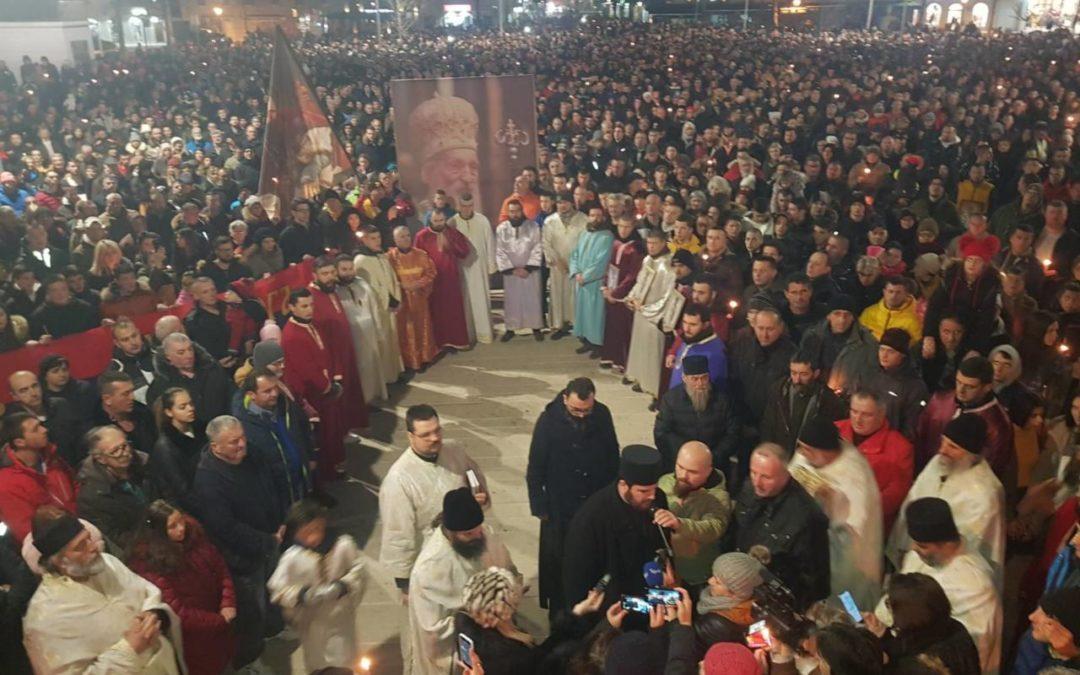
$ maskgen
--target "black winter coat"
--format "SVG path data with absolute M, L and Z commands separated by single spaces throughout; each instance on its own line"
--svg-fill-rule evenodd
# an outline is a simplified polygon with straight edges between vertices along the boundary
M 33 671 L 23 645 L 22 620 L 29 603 L 41 580 L 32 573 L 18 552 L 16 543 L 12 541 L 10 535 L 0 536 L 0 585 L 10 586 L 9 590 L 0 592 L 0 644 L 5 645 L 0 651 L 0 671 L 6 675 L 32 675 Z
M 760 427 L 760 442 L 772 442 L 781 445 L 790 455 L 794 452 L 799 433 L 806 421 L 816 416 L 821 415 L 834 422 L 847 417 L 848 413 L 847 406 L 827 387 L 820 380 L 809 385 L 794 395 L 795 401 L 793 407 L 791 393 L 791 377 L 776 381 L 773 386 L 769 397 L 770 403 L 766 411 Z
M 910 359 L 906 359 L 899 367 L 891 371 L 880 369 L 870 383 L 883 393 L 886 406 L 886 414 L 890 427 L 901 432 L 909 440 L 915 440 L 919 418 L 930 397 L 926 385 L 910 363 Z
M 882 640 L 882 646 L 889 658 L 889 662 L 885 669 L 885 673 L 895 673 L 908 672 L 907 668 L 917 662 L 920 655 L 926 655 L 940 660 L 946 667 L 951 675 L 977 675 L 981 672 L 979 654 L 975 643 L 963 624 L 951 617 L 941 617 L 939 622 L 917 633 L 898 636 L 887 633 Z
M 90 456 L 84 461 L 77 476 L 79 487 L 77 499 L 78 515 L 98 527 L 108 542 L 114 546 L 116 551 L 125 550 L 135 532 L 145 519 L 148 506 L 156 496 L 151 482 L 146 475 L 147 455 L 136 451 L 133 456 L 128 480 L 122 482 Z
M 756 427 L 762 420 L 768 400 L 769 389 L 772 384 L 789 373 L 789 359 L 796 349 L 795 345 L 787 335 L 782 336 L 766 349 L 761 346 L 752 332 L 733 343 L 729 360 L 729 379 L 731 400 L 741 403 L 740 416 L 746 424 Z
M 733 550 L 748 553 L 755 547 L 763 547 L 769 554 L 771 561 L 767 568 L 792 591 L 803 609 L 830 594 L 830 565 L 828 536 L 829 520 L 817 503 L 793 478 L 778 495 L 765 499 L 757 497 L 750 482 L 745 482 L 735 502 L 735 520 L 729 531 L 733 536 Z
M 134 426 L 131 432 L 126 432 L 127 440 L 139 450 L 148 454 L 153 448 L 156 442 L 158 433 L 156 424 L 153 415 L 147 406 L 135 401 L 129 417 Z M 91 426 L 117 425 L 99 403 L 96 408 Z M 85 447 L 82 452 L 86 452 Z
M 653 431 L 654 441 L 664 460 L 666 470 L 673 470 L 674 461 L 680 447 L 688 441 L 700 441 L 710 448 L 713 458 L 713 467 L 730 476 L 732 462 L 737 461 L 736 451 L 740 437 L 740 424 L 731 399 L 723 392 L 714 387 L 706 409 L 699 413 L 694 410 L 684 384 L 680 385 L 666 392 L 661 399 Z
M 622 595 L 641 595 L 645 590 L 642 568 L 646 562 L 655 558 L 657 550 L 664 546 L 657 527 L 653 523 L 651 513 L 636 511 L 622 500 L 618 492 L 617 485 L 613 483 L 591 496 L 572 519 L 565 539 L 563 572 L 564 606 L 569 608 L 586 597 L 589 590 L 606 574 L 611 573 L 612 579 L 606 590 L 603 606 L 608 606 Z M 662 491 L 657 490 L 653 506 L 658 509 L 667 509 L 667 499 Z M 825 568 L 828 574 L 827 542 Z
M 271 471 L 250 453 L 239 465 L 228 464 L 215 456 L 207 449 L 202 454 L 195 476 L 195 492 L 203 510 L 203 524 L 234 574 L 249 574 L 261 564 L 269 562 L 280 546 L 274 536 L 282 522 L 279 516 L 285 509 L 279 502 Z
M 991 345 L 991 338 L 996 329 L 999 315 L 998 298 L 1001 287 L 999 273 L 989 265 L 972 286 L 966 283 L 962 264 L 953 266 L 945 275 L 942 283 L 928 302 L 922 335 L 936 336 L 941 318 L 950 313 L 956 314 L 964 326 L 969 347 L 983 353 L 988 352 Z
M 531 514 L 537 517 L 546 517 L 555 522 L 568 523 L 590 496 L 616 479 L 618 472 L 620 450 L 610 410 L 602 403 L 595 403 L 592 413 L 580 423 L 568 414 L 561 393 L 546 406 L 537 420 L 531 442 L 526 476 Z
M 165 359 L 164 350 L 158 350 L 154 355 L 155 378 L 147 394 L 147 403 L 152 404 L 170 387 L 181 387 L 188 391 L 195 409 L 197 420 L 204 425 L 217 416 L 230 414 L 232 393 L 235 385 L 224 370 L 210 355 L 205 349 L 197 346 L 195 352 L 194 377 L 190 378 L 183 375 Z
M 158 438 L 150 457 L 148 472 L 160 497 L 197 518 L 201 517 L 201 511 L 194 489 L 194 477 L 202 451 L 206 445 L 205 425 L 196 423 L 193 430 L 193 437 L 183 434 L 170 424 L 164 428 Z

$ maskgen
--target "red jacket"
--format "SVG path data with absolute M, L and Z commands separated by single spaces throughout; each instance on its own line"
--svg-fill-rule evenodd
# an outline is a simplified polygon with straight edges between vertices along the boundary
M 32 518 L 38 507 L 55 504 L 71 513 L 76 513 L 76 483 L 72 471 L 57 453 L 55 445 L 50 444 L 42 454 L 44 472 L 25 465 L 16 458 L 10 446 L 4 446 L 0 451 L 0 518 L 7 524 L 13 535 L 21 543 L 30 531 Z
M 890 532 L 902 504 L 913 482 L 914 472 L 914 456 L 913 445 L 899 432 L 891 429 L 886 419 L 882 428 L 864 440 L 857 446 L 872 468 L 881 496 L 882 513 L 885 527 L 884 532 Z M 854 435 L 849 418 L 836 422 L 841 437 L 851 442 Z
M 235 646 L 232 628 L 219 613 L 222 608 L 236 607 L 234 586 L 230 574 L 222 557 L 194 520 L 187 517 L 188 532 L 182 567 L 167 574 L 152 573 L 140 552 L 136 551 L 129 562 L 131 569 L 161 589 L 163 599 L 181 620 L 184 656 L 190 675 L 219 675 L 231 661 Z

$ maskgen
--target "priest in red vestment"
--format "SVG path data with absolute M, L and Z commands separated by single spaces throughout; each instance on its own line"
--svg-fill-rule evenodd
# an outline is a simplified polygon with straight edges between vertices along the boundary
M 345 405 L 347 429 L 368 427 L 368 412 L 357 367 L 351 330 L 348 317 L 336 293 L 337 273 L 335 259 L 330 256 L 320 256 L 313 265 L 314 279 L 309 285 L 314 302 L 314 314 L 313 321 L 327 343 L 333 360 L 335 372 L 342 375 L 343 399 Z
M 344 465 L 344 437 L 350 426 L 346 421 L 343 376 L 335 367 L 333 350 L 313 321 L 315 310 L 313 294 L 307 287 L 292 291 L 288 303 L 290 317 L 282 331 L 281 345 L 286 365 L 283 378 L 287 387 L 298 397 L 313 406 L 318 418 L 317 432 L 320 450 L 318 456 L 318 476 L 321 481 L 333 480 L 342 473 Z
M 446 215 L 439 210 L 431 213 L 430 225 L 416 233 L 414 247 L 427 253 L 437 271 L 434 287 L 429 300 L 434 328 L 436 344 L 440 349 L 471 349 L 460 268 L 461 261 L 470 255 L 471 245 L 467 237 L 456 228 L 448 227 Z

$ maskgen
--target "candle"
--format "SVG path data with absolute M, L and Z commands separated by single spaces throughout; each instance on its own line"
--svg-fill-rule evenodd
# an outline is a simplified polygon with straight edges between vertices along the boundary
M 1052 264 L 1052 260 L 1050 259 L 1042 259 L 1042 264 L 1045 268 L 1049 269 L 1050 268 Z

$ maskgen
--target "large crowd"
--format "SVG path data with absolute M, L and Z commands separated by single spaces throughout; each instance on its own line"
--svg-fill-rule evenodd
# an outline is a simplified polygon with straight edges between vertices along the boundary
M 1080 119 L 1080 43 L 1067 33 L 801 33 L 596 21 L 571 29 L 376 40 L 309 35 L 294 45 L 356 171 L 315 198 L 282 203 L 258 192 L 271 40 L 254 34 L 241 44 L 205 33 L 194 44 L 108 55 L 74 67 L 26 57 L 15 72 L 0 63 L 0 353 L 106 327 L 115 345 L 108 366 L 95 379 L 73 379 L 67 358 L 53 353 L 11 374 L 0 436 L 0 671 L 7 673 L 260 673 L 266 639 L 298 636 L 305 672 L 351 672 L 360 666 L 355 621 L 369 569 L 353 538 L 332 528 L 326 486 L 344 476 L 346 438 L 365 435 L 369 409 L 437 360 L 497 339 L 578 340 L 583 370 L 604 369 L 652 399 L 655 444 L 620 447 L 613 417 L 588 376 L 572 379 L 537 419 L 525 472 L 531 513 L 539 520 L 539 598 L 551 621 L 544 640 L 514 622 L 525 582 L 486 516 L 494 509 L 482 468 L 444 434 L 437 410 L 417 404 L 404 417 L 409 442 L 379 486 L 380 556 L 409 610 L 401 648 L 408 673 L 837 673 L 1080 673 L 1080 166 L 1074 131 Z M 469 193 L 406 194 L 397 177 L 390 79 L 535 73 L 538 141 L 535 164 L 507 180 L 502 208 L 481 214 Z M 254 298 L 253 283 L 297 264 L 311 265 L 311 285 L 292 289 L 281 314 Z M 156 311 L 163 315 L 145 334 L 133 319 Z M 493 279 L 502 299 L 502 321 L 492 319 Z

